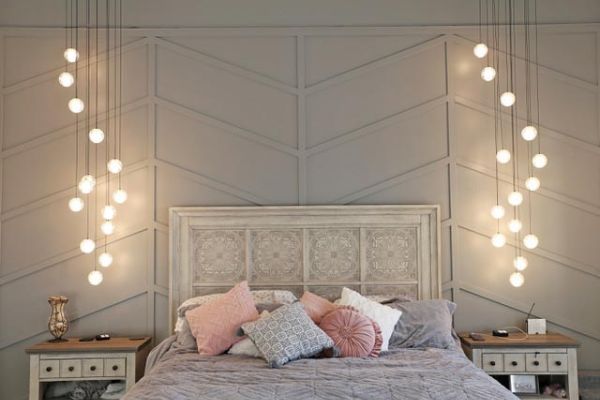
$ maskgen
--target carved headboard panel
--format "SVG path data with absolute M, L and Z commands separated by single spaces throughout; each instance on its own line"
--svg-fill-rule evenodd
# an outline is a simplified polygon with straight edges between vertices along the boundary
M 347 286 L 365 294 L 400 295 L 422 300 L 441 297 L 439 221 L 439 206 L 325 206 L 285 207 L 179 207 L 170 209 L 170 321 L 173 325 L 176 307 L 188 298 L 199 295 L 226 291 L 237 282 L 247 280 L 252 288 L 273 288 L 290 290 L 300 296 L 304 290 L 309 290 L 332 299 L 338 297 L 343 287 Z

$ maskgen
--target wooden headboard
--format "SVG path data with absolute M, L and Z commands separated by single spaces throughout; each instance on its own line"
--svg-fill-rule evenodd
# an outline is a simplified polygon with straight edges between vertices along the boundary
M 332 299 L 338 297 L 344 285 L 365 294 L 403 296 L 418 299 L 441 298 L 440 255 L 440 211 L 438 206 L 426 205 L 421 206 L 323 206 L 257 207 L 179 207 L 170 209 L 170 323 L 173 328 L 177 306 L 190 297 L 226 291 L 237 282 L 247 279 L 252 289 L 272 288 L 289 290 L 300 296 L 305 289 Z

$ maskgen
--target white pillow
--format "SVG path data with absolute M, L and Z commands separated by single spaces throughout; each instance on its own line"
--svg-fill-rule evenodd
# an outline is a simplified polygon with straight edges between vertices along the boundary
M 228 354 L 237 355 L 244 355 L 257 358 L 265 358 L 248 336 L 246 338 L 235 344 L 228 350 Z M 260 319 L 263 319 L 269 316 L 271 314 L 266 310 L 260 314 Z
M 395 326 L 403 312 L 369 299 L 354 291 L 345 287 L 344 286 L 339 304 L 342 305 L 348 305 L 353 307 L 376 322 L 379 325 L 382 332 L 382 339 L 383 339 L 381 351 L 387 351 L 389 342 Z

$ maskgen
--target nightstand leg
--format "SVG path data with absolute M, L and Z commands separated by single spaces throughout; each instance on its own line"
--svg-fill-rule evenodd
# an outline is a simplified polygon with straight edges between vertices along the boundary
M 570 400 L 579 400 L 578 381 L 577 358 L 577 348 L 568 348 L 568 391 Z
M 40 393 L 39 370 L 39 355 L 30 355 L 30 369 L 29 396 L 29 400 L 40 400 Z

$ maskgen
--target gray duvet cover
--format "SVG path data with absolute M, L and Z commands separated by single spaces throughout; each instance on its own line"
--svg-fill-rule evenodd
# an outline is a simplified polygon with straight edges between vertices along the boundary
M 311 399 L 442 400 L 517 400 L 514 395 L 471 363 L 459 349 L 395 349 L 376 359 L 343 358 L 329 359 L 308 359 L 291 362 L 280 369 L 269 369 L 264 360 L 242 356 L 224 355 L 212 357 L 201 356 L 196 352 L 175 348 L 165 341 L 162 351 L 154 352 L 154 361 L 158 361 L 123 399 L 128 400 L 173 400 L 196 399 L 224 400 L 253 399 L 262 400 L 291 399 L 306 400 Z

